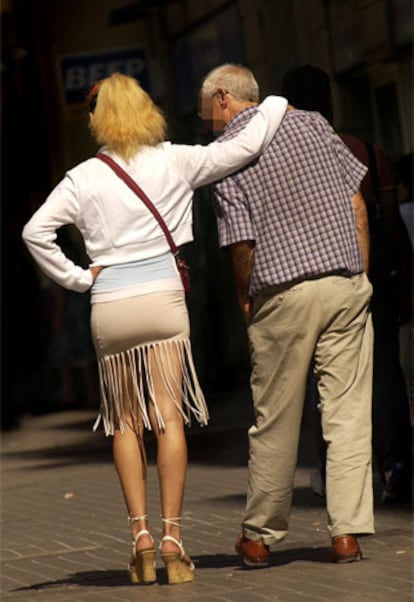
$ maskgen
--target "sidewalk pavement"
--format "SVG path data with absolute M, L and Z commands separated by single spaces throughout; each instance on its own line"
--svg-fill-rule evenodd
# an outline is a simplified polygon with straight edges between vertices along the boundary
M 126 569 L 130 553 L 130 537 L 124 503 L 111 457 L 111 438 L 90 431 L 96 412 L 78 410 L 25 417 L 19 429 L 2 434 L 2 465 L 1 600 L 56 602 L 162 601 L 221 602 L 300 602 L 304 601 L 345 602 L 408 602 L 413 600 L 413 538 L 411 509 L 407 507 L 383 507 L 379 501 L 379 483 L 375 480 L 377 535 L 360 540 L 365 558 L 362 562 L 340 565 L 329 562 L 329 539 L 323 500 L 314 495 L 309 486 L 309 471 L 316 461 L 309 424 L 305 420 L 303 425 L 289 534 L 283 542 L 272 548 L 271 567 L 258 570 L 243 570 L 234 549 L 244 505 L 247 473 L 247 429 L 252 420 L 250 401 L 246 393 L 241 392 L 210 400 L 211 424 L 205 428 L 194 426 L 188 433 L 190 458 L 183 517 L 183 535 L 186 548 L 197 566 L 193 583 L 169 586 L 161 562 L 157 561 L 158 583 L 150 586 L 130 585 Z M 148 460 L 148 489 L 150 520 L 156 540 L 160 535 L 160 511 L 153 439 L 147 436 Z

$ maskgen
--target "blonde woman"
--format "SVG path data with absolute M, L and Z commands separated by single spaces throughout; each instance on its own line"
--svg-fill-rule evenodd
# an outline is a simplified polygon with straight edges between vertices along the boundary
M 187 465 L 187 450 L 184 426 L 192 416 L 202 425 L 208 424 L 208 412 L 192 361 L 188 315 L 184 292 L 174 258 L 158 222 L 142 202 L 111 169 L 94 156 L 70 169 L 24 227 L 22 236 L 32 256 L 46 275 L 63 287 L 80 292 L 91 290 L 91 329 L 99 365 L 101 406 L 94 430 L 102 419 L 106 435 L 113 435 L 113 457 L 128 512 L 132 533 L 132 556 L 129 569 L 132 583 L 150 583 L 156 581 L 154 541 L 149 530 L 146 491 L 145 451 L 143 441 L 144 428 L 153 430 L 156 438 L 163 530 L 159 551 L 166 566 L 169 584 L 193 580 L 194 566 L 182 545 L 180 524 Z M 102 152 L 111 157 L 140 185 L 165 220 L 177 246 L 192 240 L 192 202 L 194 189 L 232 173 L 253 159 L 270 143 L 285 113 L 287 101 L 280 97 L 268 97 L 259 107 L 257 117 L 230 142 L 205 145 L 176 145 L 165 141 L 166 123 L 163 114 L 135 79 L 116 73 L 94 85 L 89 94 L 90 129 Z M 91 263 L 88 269 L 74 264 L 56 244 L 56 230 L 66 224 L 74 224 L 82 234 Z M 207 99 L 213 112 L 217 100 L 213 94 Z

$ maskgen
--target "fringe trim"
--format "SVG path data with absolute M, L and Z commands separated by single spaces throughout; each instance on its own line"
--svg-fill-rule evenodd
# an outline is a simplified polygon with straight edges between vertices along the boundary
M 135 347 L 119 354 L 108 355 L 100 358 L 98 363 L 101 401 L 100 412 L 93 426 L 93 431 L 96 431 L 102 419 L 106 436 L 113 435 L 116 428 L 125 433 L 127 425 L 124 415 L 125 408 L 132 419 L 135 432 L 139 433 L 142 423 L 148 430 L 152 430 L 148 412 L 148 403 L 153 404 L 159 430 L 165 430 L 165 425 L 155 399 L 152 372 L 152 361 L 155 364 L 172 401 L 183 417 L 185 424 L 190 425 L 192 413 L 202 426 L 207 424 L 209 416 L 204 396 L 199 385 L 193 361 L 190 342 L 188 339 L 174 339 Z M 172 368 L 177 355 L 180 362 L 182 378 L 181 384 L 178 372 Z M 156 350 L 155 354 L 150 354 L 150 350 Z

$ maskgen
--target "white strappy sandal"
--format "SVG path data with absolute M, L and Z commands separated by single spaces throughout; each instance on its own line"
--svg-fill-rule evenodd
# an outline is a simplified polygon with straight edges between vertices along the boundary
M 156 582 L 156 571 L 155 556 L 156 554 L 155 547 L 145 549 L 137 551 L 136 548 L 136 544 L 143 535 L 146 535 L 150 537 L 152 544 L 154 544 L 153 538 L 147 529 L 141 529 L 135 536 L 132 541 L 132 555 L 128 570 L 129 568 L 130 579 L 132 584 L 150 584 Z M 144 521 L 148 519 L 147 515 L 142 516 L 128 517 L 128 521 L 132 526 L 135 522 Z
M 160 543 L 159 548 L 161 551 L 163 542 L 169 541 L 175 544 L 179 550 L 179 552 L 169 552 L 161 553 L 161 557 L 166 567 L 168 582 L 170 584 L 175 584 L 189 582 L 193 580 L 195 567 L 194 564 L 185 552 L 182 542 L 182 540 L 178 540 L 174 537 L 170 535 L 164 535 Z M 180 516 L 179 518 L 162 518 L 162 522 L 168 524 L 179 527 Z

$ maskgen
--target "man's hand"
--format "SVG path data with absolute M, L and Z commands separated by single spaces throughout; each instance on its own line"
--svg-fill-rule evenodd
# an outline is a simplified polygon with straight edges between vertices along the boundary
M 252 312 L 252 300 L 250 297 L 246 298 L 245 297 L 241 298 L 238 297 L 238 302 L 247 321 L 250 321 Z

